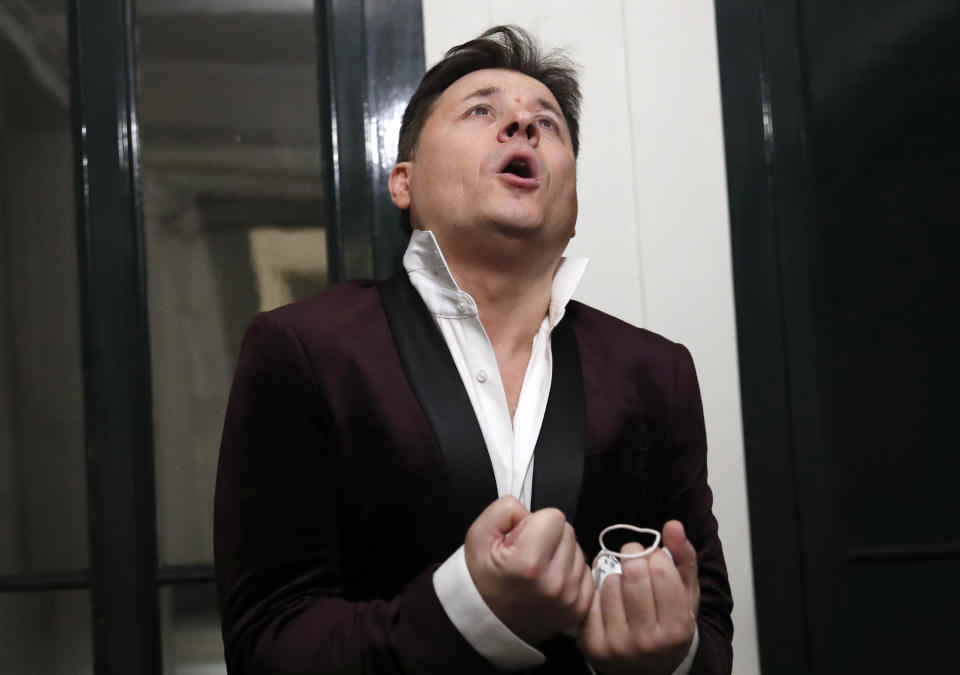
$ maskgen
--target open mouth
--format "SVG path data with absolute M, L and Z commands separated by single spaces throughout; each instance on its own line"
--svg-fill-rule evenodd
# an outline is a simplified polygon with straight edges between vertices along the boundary
M 531 158 L 522 156 L 516 156 L 509 159 L 505 165 L 500 171 L 500 173 L 513 175 L 525 179 L 536 178 L 535 166 Z

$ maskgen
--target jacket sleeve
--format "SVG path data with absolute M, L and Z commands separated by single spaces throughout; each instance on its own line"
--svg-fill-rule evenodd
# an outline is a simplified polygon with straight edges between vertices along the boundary
M 254 320 L 245 336 L 227 410 L 220 455 L 215 500 L 215 553 L 226 661 L 230 673 L 267 673 L 275 675 L 298 673 L 486 673 L 494 670 L 458 633 L 439 603 L 431 580 L 435 565 L 421 571 L 397 596 L 356 603 L 346 600 L 341 567 L 349 563 L 339 545 L 341 539 L 336 508 L 336 452 L 324 444 L 322 400 L 315 373 L 298 336 L 282 317 L 263 313 Z
M 713 496 L 707 481 L 706 440 L 701 398 L 692 358 L 686 348 L 678 346 L 680 353 L 677 361 L 669 415 L 667 452 L 663 458 L 663 515 L 665 520 L 676 519 L 683 524 L 688 538 L 697 552 L 701 597 L 697 619 L 700 641 L 691 675 L 712 675 L 729 674 L 732 669 L 732 641 L 733 629 L 731 614 L 733 604 L 716 520 L 712 512 Z

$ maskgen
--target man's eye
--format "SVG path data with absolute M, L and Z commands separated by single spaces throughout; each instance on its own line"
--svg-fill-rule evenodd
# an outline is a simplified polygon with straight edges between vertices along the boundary
M 491 114 L 488 108 L 484 106 L 477 106 L 473 108 L 467 113 L 470 115 L 478 115 L 485 116 Z
M 557 130 L 558 128 L 556 121 L 551 118 L 541 118 L 538 122 L 540 126 L 554 130 Z

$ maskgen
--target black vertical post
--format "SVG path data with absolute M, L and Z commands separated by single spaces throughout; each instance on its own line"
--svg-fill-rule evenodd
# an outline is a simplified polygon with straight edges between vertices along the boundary
M 324 227 L 326 231 L 328 255 L 328 279 L 330 284 L 339 283 L 345 279 L 342 251 L 343 240 L 340 214 L 342 201 L 340 196 L 341 174 L 339 163 L 338 111 L 335 103 L 336 95 L 333 67 L 335 55 L 329 27 L 333 22 L 333 10 L 330 0 L 314 0 L 314 11 L 316 38 L 320 140 L 319 144 L 323 166 L 325 218 Z
M 733 258 L 743 416 L 761 665 L 764 671 L 798 675 L 811 672 L 802 546 L 797 526 L 799 512 L 790 408 L 791 383 L 788 375 L 781 272 L 778 264 L 781 247 L 775 198 L 773 113 L 765 42 L 764 0 L 716 1 L 716 11 Z M 763 382 L 763 387 L 751 387 L 754 382 Z
M 399 211 L 391 203 L 386 181 L 396 160 L 399 125 L 406 104 L 420 80 L 425 66 L 421 0 L 315 0 L 320 107 L 321 149 L 328 161 L 326 180 L 330 282 L 361 277 L 385 278 L 399 269 L 406 238 Z
M 845 612 L 833 461 L 824 444 L 823 418 L 812 291 L 816 262 L 808 237 L 817 218 L 816 194 L 812 186 L 807 111 L 807 84 L 799 16 L 801 0 L 716 0 L 716 14 L 728 184 L 746 460 L 761 663 L 764 671 L 787 674 L 849 672 L 844 661 Z
M 86 442 L 95 668 L 100 675 L 159 674 L 161 658 L 155 578 L 157 555 L 153 468 L 149 336 L 147 318 L 144 239 L 139 181 L 138 134 L 135 95 L 134 43 L 131 0 L 71 0 L 70 13 L 72 106 L 76 157 L 78 234 L 83 325 Z
M 369 126 L 375 137 L 367 142 L 372 148 L 370 170 L 374 212 L 373 258 L 375 277 L 386 278 L 401 268 L 402 254 L 408 239 L 399 210 L 393 205 L 387 183 L 391 170 L 396 163 L 398 136 L 403 113 L 424 72 L 425 65 L 422 17 L 422 3 L 418 0 L 365 0 L 366 48 Z
M 331 158 L 326 185 L 328 189 L 328 238 L 330 281 L 334 283 L 345 279 L 368 278 L 373 276 L 373 213 L 367 145 L 367 107 L 364 15 L 363 0 L 315 0 L 318 58 L 322 151 L 329 149 Z

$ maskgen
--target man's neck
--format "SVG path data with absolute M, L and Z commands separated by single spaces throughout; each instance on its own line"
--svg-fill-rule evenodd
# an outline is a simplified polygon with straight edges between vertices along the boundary
M 471 295 L 477 304 L 479 317 L 498 357 L 529 349 L 532 340 L 548 310 L 551 294 L 553 274 L 556 264 L 539 274 L 531 275 L 530 270 L 516 271 L 483 269 L 454 262 L 451 266 L 451 272 L 459 287 Z
M 497 241 L 495 247 L 482 239 L 468 244 L 462 239 L 455 242 L 445 241 L 435 233 L 452 275 L 460 289 L 470 294 L 477 304 L 479 317 L 498 357 L 524 349 L 529 350 L 530 344 L 548 310 L 552 289 L 553 277 L 566 242 L 546 242 L 505 237 Z

